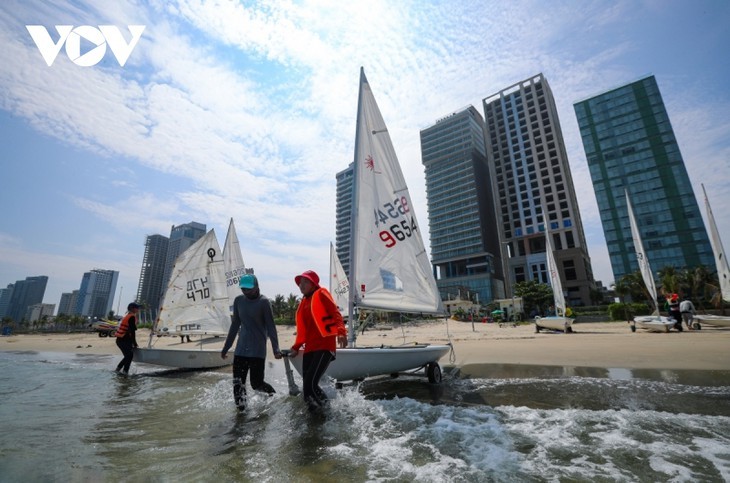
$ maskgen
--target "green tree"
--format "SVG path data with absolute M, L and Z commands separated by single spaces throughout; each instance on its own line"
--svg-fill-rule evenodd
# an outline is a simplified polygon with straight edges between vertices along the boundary
M 554 300 L 552 288 L 549 285 L 530 280 L 516 283 L 514 286 L 515 295 L 522 298 L 523 302 L 523 310 L 529 313 L 536 308 L 540 313 L 544 313 L 545 309 L 552 305 Z
M 274 299 L 272 303 L 272 309 L 274 313 L 274 318 L 282 318 L 285 314 L 287 306 L 284 296 L 280 294 L 277 294 Z
M 295 320 L 295 316 L 299 303 L 299 298 L 295 295 L 290 293 L 286 303 L 287 308 L 286 309 L 286 314 L 292 322 Z

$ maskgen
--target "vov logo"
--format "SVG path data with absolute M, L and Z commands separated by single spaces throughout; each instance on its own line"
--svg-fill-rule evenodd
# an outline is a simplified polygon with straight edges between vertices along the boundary
M 128 29 L 131 34 L 131 39 L 128 44 L 117 27 L 109 25 L 101 25 L 97 28 L 92 26 L 82 26 L 74 27 L 70 25 L 55 25 L 59 38 L 55 43 L 44 26 L 36 25 L 25 25 L 48 67 L 53 64 L 61 49 L 65 45 L 66 54 L 72 62 L 79 66 L 86 67 L 97 65 L 103 58 L 108 45 L 121 67 L 123 67 L 140 39 L 145 26 L 139 25 L 129 25 Z M 82 54 L 81 49 L 82 38 L 95 46 Z

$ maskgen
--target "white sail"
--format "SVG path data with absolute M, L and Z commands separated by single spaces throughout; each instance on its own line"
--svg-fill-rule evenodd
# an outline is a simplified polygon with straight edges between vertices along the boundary
M 223 251 L 226 284 L 229 300 L 229 309 L 232 314 L 232 308 L 235 298 L 241 294 L 239 283 L 240 277 L 245 273 L 245 265 L 242 256 L 240 246 L 233 220 L 231 217 Z
M 546 225 L 546 247 L 547 267 L 554 296 L 555 315 L 565 316 L 565 301 L 560 277 L 554 255 L 551 237 Z
M 361 71 L 354 164 L 352 231 L 350 266 L 350 284 L 353 294 L 353 300 L 359 307 L 404 312 L 445 313 L 421 234 L 422 227 L 417 220 L 414 207 L 385 124 L 363 71 Z
M 170 281 L 163 298 L 161 311 L 155 324 L 155 332 L 160 333 L 169 333 L 210 334 L 223 335 L 228 333 L 230 322 L 228 295 L 224 273 L 224 265 L 221 251 L 213 229 L 206 234 L 177 258 Z
M 648 259 L 646 256 L 638 226 L 636 222 L 631 203 L 629 198 L 628 191 L 625 191 L 627 207 L 631 230 L 633 242 L 641 275 L 654 305 L 654 316 L 659 314 L 656 300 L 657 298 L 657 292 L 653 275 Z
M 705 197 L 705 204 L 710 233 L 710 239 L 715 259 L 715 261 L 722 297 L 725 301 L 730 303 L 730 269 L 721 240 L 704 186 L 702 184 L 703 193 Z
M 330 245 L 330 291 L 341 313 L 345 316 L 347 316 L 349 296 L 349 282 L 341 263 L 332 243 Z

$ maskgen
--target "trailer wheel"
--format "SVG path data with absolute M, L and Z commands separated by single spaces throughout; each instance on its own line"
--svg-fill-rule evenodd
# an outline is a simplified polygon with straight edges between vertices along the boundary
M 429 383 L 436 384 L 441 383 L 442 379 L 442 372 L 440 367 L 437 362 L 430 362 L 426 367 L 426 372 L 428 379 Z

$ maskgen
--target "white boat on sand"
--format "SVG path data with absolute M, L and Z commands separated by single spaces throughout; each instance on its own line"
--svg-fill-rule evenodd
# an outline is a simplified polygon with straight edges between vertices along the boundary
M 207 340 L 204 336 L 226 336 L 230 326 L 229 299 L 226 283 L 224 261 L 213 229 L 179 256 L 175 264 L 171 278 L 164 296 L 161 309 L 150 335 L 147 347 L 135 349 L 134 362 L 151 364 L 182 369 L 207 369 L 231 365 L 231 358 L 221 359 L 220 350 L 208 350 L 204 348 Z M 155 348 L 155 343 L 161 336 L 176 336 L 182 333 L 201 337 L 195 344 L 195 348 L 185 349 Z
M 644 316 L 635 316 L 630 330 L 635 331 L 637 327 L 652 332 L 667 332 L 678 323 L 675 319 L 659 315 L 657 303 L 657 292 L 653 276 L 649 262 L 644 250 L 643 244 L 630 201 L 628 191 L 626 191 L 626 200 L 633 241 L 639 267 L 644 283 L 654 305 L 654 310 L 652 315 Z M 679 329 L 681 332 L 681 324 L 678 324 Z
M 535 326 L 535 331 L 538 332 L 542 329 L 559 330 L 565 333 L 573 333 L 572 325 L 575 319 L 566 316 L 566 306 L 560 277 L 554 255 L 551 237 L 546 223 L 546 231 L 545 229 L 547 267 L 553 291 L 555 315 L 544 317 L 537 316 L 534 320 Z
M 715 259 L 715 263 L 719 281 L 720 289 L 720 293 L 723 301 L 730 303 L 730 269 L 721 240 L 719 233 L 704 186 L 702 185 L 705 201 L 706 212 L 710 231 L 710 239 Z M 730 327 L 730 316 L 700 314 L 696 314 L 693 319 L 697 322 L 697 328 L 701 328 L 702 323 L 713 326 Z
M 408 346 L 357 347 L 354 321 L 358 320 L 357 312 L 364 309 L 419 314 L 446 315 L 422 238 L 409 193 L 387 129 L 363 70 L 361 68 L 354 161 L 352 226 L 350 244 L 350 258 L 348 316 L 348 348 L 339 349 L 325 374 L 339 382 L 417 370 L 424 368 L 430 382 L 436 383 L 441 381 L 441 370 L 438 361 L 453 349 L 451 345 L 416 344 Z M 301 357 L 294 357 L 292 363 L 301 375 Z

